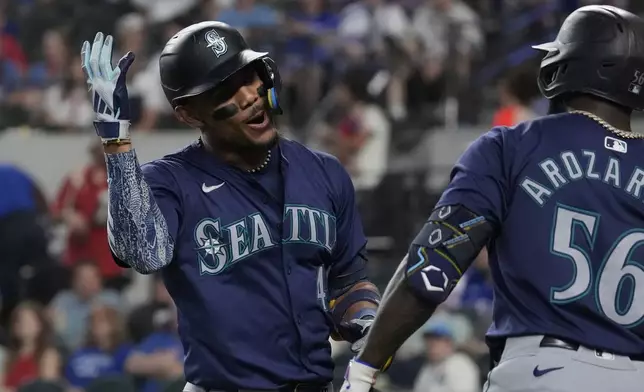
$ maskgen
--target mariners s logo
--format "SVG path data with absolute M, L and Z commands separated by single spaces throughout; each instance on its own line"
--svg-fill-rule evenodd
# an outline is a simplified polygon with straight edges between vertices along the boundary
M 213 51 L 217 57 L 224 55 L 227 51 L 227 45 L 225 41 L 225 38 L 220 36 L 217 31 L 213 29 L 209 31 L 205 34 L 205 39 L 207 43 L 207 47 Z

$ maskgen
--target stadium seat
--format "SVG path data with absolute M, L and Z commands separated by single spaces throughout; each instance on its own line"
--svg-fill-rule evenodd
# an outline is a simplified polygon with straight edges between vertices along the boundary
M 165 392 L 183 392 L 183 388 L 185 387 L 186 381 L 182 378 L 171 381 L 165 384 L 162 391 Z
M 99 378 L 93 381 L 85 390 L 87 392 L 136 392 L 136 388 L 133 382 L 129 377 L 125 376 L 111 376 L 109 377 L 105 377 Z
M 46 381 L 38 380 L 22 386 L 18 388 L 18 392 L 64 392 L 65 390 L 61 385 L 55 382 Z

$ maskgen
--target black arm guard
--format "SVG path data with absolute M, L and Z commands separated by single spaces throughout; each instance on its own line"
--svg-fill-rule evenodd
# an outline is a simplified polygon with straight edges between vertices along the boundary
M 418 235 L 413 241 L 408 254 L 407 262 L 406 279 L 413 291 L 424 299 L 434 304 L 443 303 L 461 277 L 483 248 L 491 239 L 495 231 L 492 225 L 482 216 L 478 215 L 461 205 L 447 205 L 434 210 L 429 219 Z

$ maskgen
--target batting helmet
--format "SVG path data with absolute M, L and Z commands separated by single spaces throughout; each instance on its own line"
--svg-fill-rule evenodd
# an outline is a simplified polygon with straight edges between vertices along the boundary
M 159 59 L 161 83 L 166 97 L 173 107 L 177 106 L 180 100 L 198 95 L 215 88 L 233 74 L 248 65 L 254 65 L 263 85 L 260 89 L 260 95 L 266 96 L 268 105 L 273 111 L 281 113 L 277 93 L 280 86 L 279 73 L 275 63 L 266 52 L 257 52 L 251 49 L 238 31 L 223 22 L 209 21 L 191 25 L 180 31 L 167 42 Z
M 553 99 L 568 93 L 586 93 L 605 99 L 634 110 L 644 110 L 644 73 L 644 20 L 630 12 L 611 6 L 586 6 L 576 10 L 566 18 L 554 42 L 534 46 L 535 49 L 547 52 L 541 63 L 538 79 L 538 85 L 541 92 L 547 99 Z

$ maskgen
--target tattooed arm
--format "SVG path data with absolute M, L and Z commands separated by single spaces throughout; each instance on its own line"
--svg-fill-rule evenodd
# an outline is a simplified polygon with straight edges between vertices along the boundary
M 145 167 L 145 175 L 138 162 L 135 151 L 128 148 L 117 152 L 106 148 L 106 160 L 107 164 L 109 205 L 108 212 L 108 236 L 110 248 L 118 264 L 125 267 L 130 267 L 143 274 L 148 274 L 160 270 L 172 261 L 174 253 L 174 242 L 173 237 L 176 233 L 177 223 L 177 204 L 172 191 L 161 183 L 157 168 L 153 166 Z
M 172 189 L 174 185 L 167 182 L 172 176 L 157 174 L 164 170 L 159 162 L 150 165 L 149 172 L 139 166 L 135 152 L 131 147 L 131 141 L 129 129 L 131 117 L 128 93 L 126 83 L 128 70 L 134 61 L 135 55 L 130 51 L 118 61 L 115 68 L 112 63 L 112 56 L 114 40 L 112 36 L 97 32 L 92 43 L 85 41 L 81 48 L 82 69 L 86 76 L 95 114 L 94 128 L 102 143 L 106 157 L 108 176 L 108 242 L 116 262 L 121 266 L 130 267 L 143 274 L 155 272 L 166 266 L 172 261 L 174 252 L 173 235 L 177 232 L 178 210 L 179 204 Z

